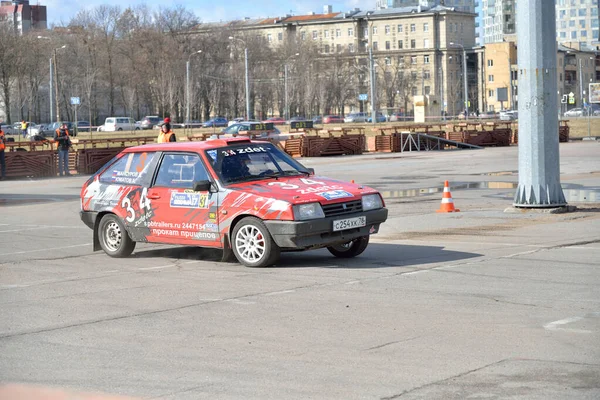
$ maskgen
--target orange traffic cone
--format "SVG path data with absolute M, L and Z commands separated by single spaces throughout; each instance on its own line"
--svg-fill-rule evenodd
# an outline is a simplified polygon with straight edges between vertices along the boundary
M 449 189 L 449 185 L 448 181 L 445 181 L 443 195 L 440 209 L 436 211 L 439 213 L 455 212 L 459 212 L 460 210 L 455 208 L 453 200 Z

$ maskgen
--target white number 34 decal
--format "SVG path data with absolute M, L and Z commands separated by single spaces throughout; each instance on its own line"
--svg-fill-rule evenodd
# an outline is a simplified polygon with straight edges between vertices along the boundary
M 125 209 L 127 214 L 125 220 L 130 223 L 134 221 L 136 217 L 134 208 L 132 206 L 130 197 L 124 197 L 121 203 L 121 207 Z M 149 198 L 148 200 L 147 193 L 147 188 L 143 188 L 142 193 L 140 199 L 140 205 L 139 203 L 140 210 L 146 209 L 149 210 L 151 209 L 151 202 Z
M 297 185 L 281 182 L 271 182 L 267 185 L 271 186 L 275 186 L 274 185 L 280 186 L 280 188 L 286 190 L 290 190 L 299 189 L 299 186 Z M 309 179 L 305 178 L 301 178 L 300 181 L 306 185 L 323 185 L 324 183 L 322 182 Z

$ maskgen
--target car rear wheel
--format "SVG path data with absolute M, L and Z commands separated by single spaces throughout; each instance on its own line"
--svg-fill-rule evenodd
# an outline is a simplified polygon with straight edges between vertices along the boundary
M 328 247 L 327 248 L 328 251 L 335 256 L 341 258 L 352 258 L 357 256 L 364 252 L 368 245 L 370 236 L 364 236 L 348 242 Z
M 266 226 L 260 219 L 253 217 L 246 217 L 240 221 L 235 227 L 233 231 L 233 240 L 232 247 L 235 255 L 239 262 L 248 267 L 264 267 L 272 265 L 279 259 L 280 253 L 280 249 L 273 240 Z
M 98 231 L 99 241 L 102 248 L 110 257 L 121 258 L 129 256 L 135 248 L 136 242 L 132 241 L 120 219 L 115 214 L 106 214 L 102 218 L 98 227 Z

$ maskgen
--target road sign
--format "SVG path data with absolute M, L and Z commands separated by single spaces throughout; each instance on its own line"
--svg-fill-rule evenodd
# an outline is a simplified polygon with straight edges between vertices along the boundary
M 567 96 L 566 94 L 562 96 L 561 100 L 561 104 L 567 104 L 568 100 L 568 94 Z
M 589 102 L 592 103 L 600 103 L 600 83 L 590 83 L 589 86 Z
M 358 96 L 358 100 L 360 101 L 364 101 L 368 100 L 368 94 L 359 94 Z
M 79 105 L 80 103 L 80 98 L 78 97 L 71 97 L 71 105 Z
M 572 104 L 571 105 L 575 104 L 575 96 L 573 92 L 570 92 L 568 96 L 569 96 L 568 99 L 568 104 Z

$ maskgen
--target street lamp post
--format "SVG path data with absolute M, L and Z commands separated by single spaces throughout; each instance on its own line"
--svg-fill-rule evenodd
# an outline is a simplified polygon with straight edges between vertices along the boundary
M 451 47 L 452 46 L 456 46 L 462 48 L 463 52 L 463 68 L 464 90 L 464 99 L 465 119 L 468 119 L 469 110 L 468 103 L 468 93 L 467 70 L 467 65 L 466 50 L 462 44 L 454 43 L 455 42 L 450 42 Z
M 368 36 L 369 58 L 370 75 L 371 95 L 371 115 L 372 123 L 375 124 L 377 123 L 376 116 L 376 105 L 375 76 L 375 68 L 373 56 L 372 27 L 372 21 L 369 25 L 369 17 L 371 14 L 371 12 L 367 12 L 367 22 Z
M 228 40 L 237 40 L 243 43 L 245 47 L 244 51 L 245 63 L 245 79 L 246 101 L 246 118 L 248 121 L 251 117 L 250 112 L 250 101 L 249 80 L 248 57 L 248 50 L 246 42 L 244 40 L 230 36 Z
M 284 118 L 287 120 L 285 121 L 289 120 L 289 115 L 288 94 L 288 61 L 292 58 L 296 56 L 299 56 L 299 53 L 294 53 L 296 54 L 292 55 L 285 60 L 284 67 L 284 81 L 285 101 Z
M 189 124 L 190 122 L 190 106 L 191 102 L 190 87 L 190 60 L 192 56 L 196 54 L 200 54 L 202 51 L 201 49 L 190 54 L 186 63 L 186 115 L 185 124 Z
M 64 45 L 62 46 L 54 49 L 53 53 L 54 63 L 54 73 L 55 87 L 54 85 L 55 91 L 55 95 L 56 117 L 56 122 L 60 122 L 60 117 L 59 94 L 59 90 L 58 71 L 58 67 L 56 53 L 57 55 L 57 50 L 63 49 L 67 47 L 68 46 Z

